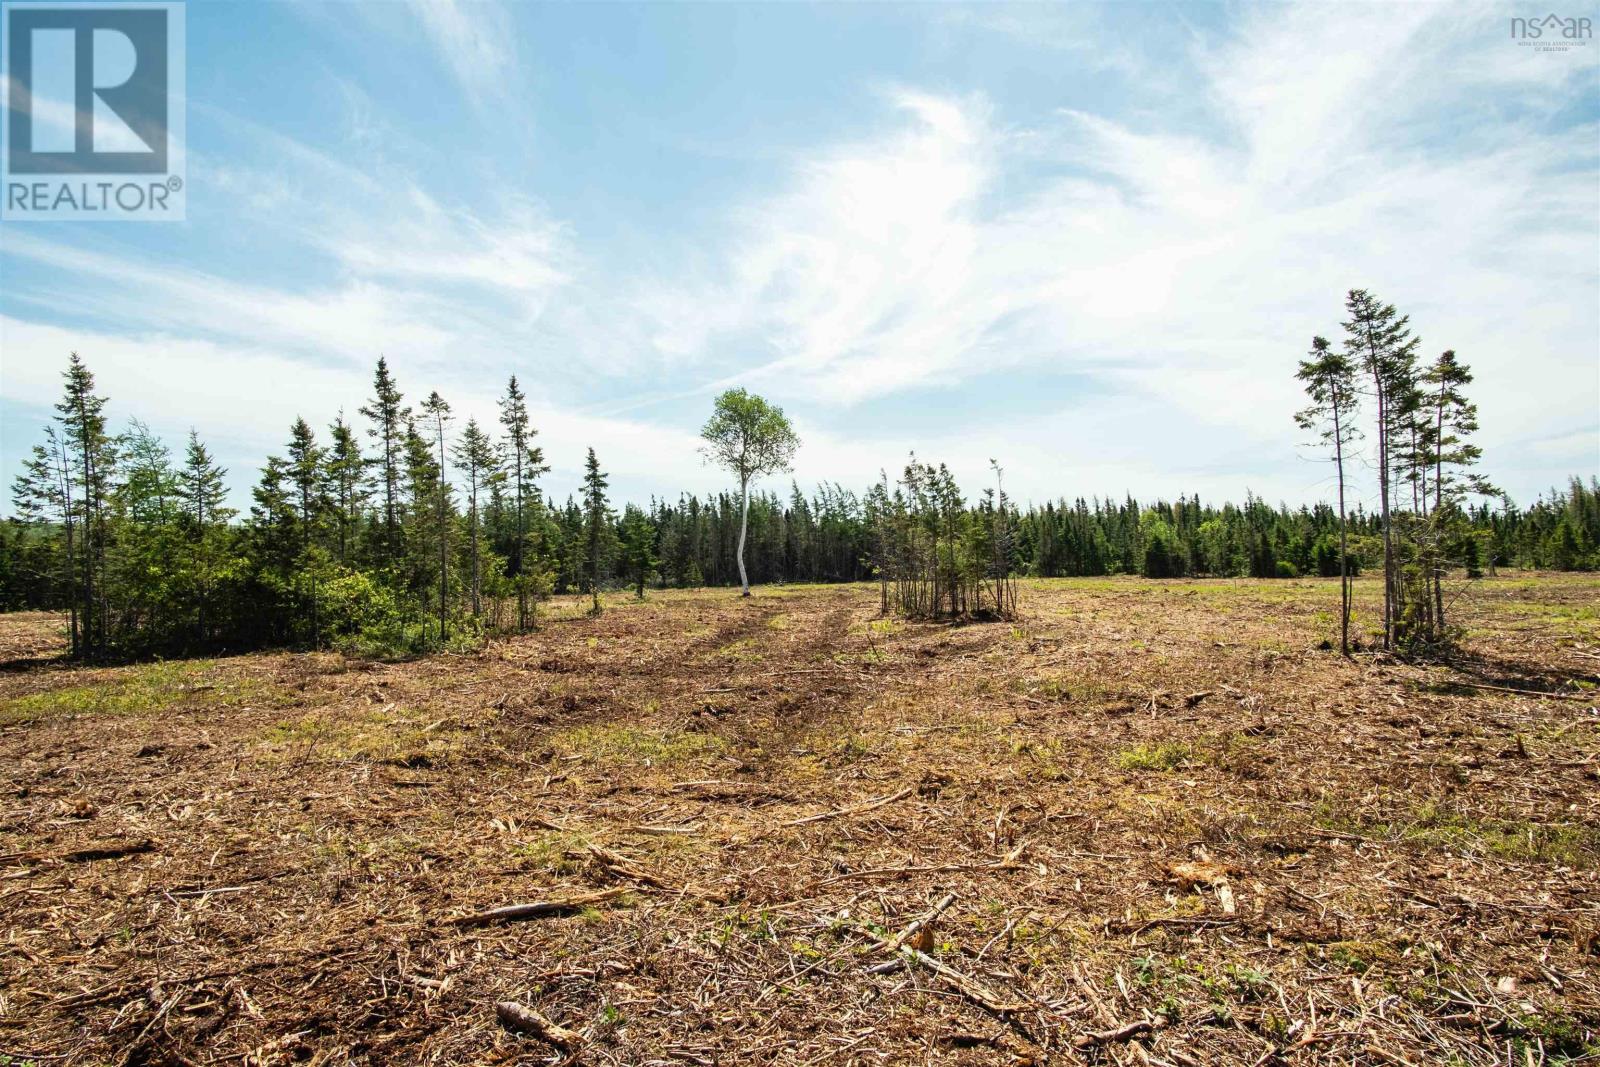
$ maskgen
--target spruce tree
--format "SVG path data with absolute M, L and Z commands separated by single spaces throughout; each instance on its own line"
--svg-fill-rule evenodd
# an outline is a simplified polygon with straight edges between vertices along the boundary
M 1478 428 L 1476 406 L 1468 401 L 1463 390 L 1474 379 L 1467 365 L 1459 361 L 1454 350 L 1445 350 L 1421 376 L 1419 394 L 1424 397 L 1423 426 L 1422 484 L 1425 493 L 1431 488 L 1433 495 L 1429 527 L 1431 558 L 1427 576 L 1431 581 L 1433 605 L 1433 639 L 1443 641 L 1446 635 L 1445 606 L 1442 580 L 1450 544 L 1461 541 L 1463 556 L 1476 549 L 1476 536 L 1462 511 L 1461 502 L 1467 493 L 1489 496 L 1498 492 L 1486 479 L 1467 470 L 1481 459 L 1481 449 L 1468 439 Z M 1429 487 L 1427 475 L 1431 473 L 1433 483 Z
M 609 482 L 598 463 L 594 449 L 590 447 L 587 454 L 583 484 L 584 510 L 584 530 L 587 546 L 587 575 L 592 595 L 592 613 L 599 614 L 602 609 L 600 594 L 606 536 L 611 519 L 605 491 Z
M 508 572 L 518 592 L 518 628 L 525 631 L 528 626 L 528 604 L 532 569 L 527 558 L 529 526 L 529 509 L 537 502 L 535 480 L 549 469 L 544 463 L 542 450 L 531 441 L 538 431 L 531 429 L 525 398 L 513 374 L 500 404 L 500 421 L 505 433 L 505 455 L 510 482 L 510 502 L 512 509 L 513 538 L 510 546 Z
M 390 375 L 385 358 L 380 355 L 374 376 L 373 398 L 370 404 L 360 407 L 359 412 L 372 423 L 367 433 L 378 441 L 378 453 L 368 461 L 377 469 L 377 478 L 383 502 L 383 558 L 379 562 L 392 567 L 401 546 L 400 515 L 400 500 L 402 469 L 405 453 L 405 432 L 409 411 L 403 405 L 403 396 Z
M 1318 336 L 1313 338 L 1308 358 L 1300 362 L 1297 377 L 1303 384 L 1312 404 L 1295 415 L 1297 424 L 1303 429 L 1316 432 L 1320 441 L 1331 448 L 1337 483 L 1339 536 L 1339 572 L 1341 580 L 1341 652 L 1348 657 L 1352 591 L 1349 571 L 1344 464 L 1345 449 L 1358 435 L 1355 419 L 1358 403 L 1355 387 L 1355 367 L 1348 355 L 1335 352 L 1325 338 Z
M 186 521 L 194 532 L 202 532 L 209 526 L 224 523 L 233 515 L 232 510 L 225 507 L 226 490 L 224 481 L 227 471 L 216 464 L 210 452 L 200 440 L 196 431 L 191 429 L 186 447 L 184 464 L 178 475 L 176 492 L 181 503 Z
M 183 512 L 182 524 L 189 543 L 190 584 L 194 601 L 194 640 L 200 647 L 210 643 L 213 614 L 211 606 L 215 588 L 226 559 L 226 525 L 235 512 L 226 506 L 225 470 L 217 465 L 195 430 L 190 430 L 183 466 L 179 472 L 177 493 Z
M 645 595 L 645 586 L 659 563 L 655 553 L 656 545 L 656 531 L 647 515 L 635 505 L 629 504 L 625 507 L 621 527 L 621 549 L 623 564 L 627 573 L 634 581 L 637 598 L 642 600 Z
M 107 503 L 115 473 L 116 455 L 114 444 L 106 432 L 105 399 L 95 394 L 93 376 L 76 352 L 72 352 L 64 376 L 65 389 L 56 409 L 74 480 L 78 483 L 82 542 L 79 595 L 82 629 L 81 651 L 88 656 L 102 655 L 107 649 L 109 637 L 109 600 L 104 577 L 108 537 Z
M 456 464 L 466 478 L 468 511 L 469 587 L 471 610 L 475 618 L 482 614 L 481 597 L 482 585 L 480 493 L 485 488 L 496 485 L 500 479 L 501 458 L 489 436 L 481 430 L 475 419 L 470 419 L 453 451 Z
M 423 404 L 421 410 L 433 439 L 433 444 L 436 451 L 438 475 L 434 489 L 434 507 L 438 546 L 438 608 L 439 630 L 441 644 L 448 640 L 447 619 L 448 559 L 450 543 L 449 532 L 449 488 L 446 473 L 446 432 L 450 417 L 450 406 L 434 390 Z
M 334 524 L 335 546 L 340 565 L 347 567 L 352 564 L 363 513 L 368 495 L 364 477 L 366 466 L 356 434 L 340 412 L 329 429 L 330 441 L 325 460 L 326 495 Z
M 33 448 L 14 484 L 13 499 L 19 517 L 23 522 L 43 527 L 60 526 L 64 541 L 63 572 L 59 577 L 67 588 L 77 588 L 76 550 L 77 516 L 73 490 L 74 484 L 72 463 L 67 442 L 54 425 L 45 427 L 46 443 Z M 80 630 L 82 599 L 75 595 L 67 599 L 69 622 L 69 649 L 74 658 L 84 654 L 83 635 Z
M 1347 295 L 1346 308 L 1350 318 L 1344 322 L 1346 354 L 1360 365 L 1369 377 L 1375 402 L 1378 434 L 1376 443 L 1380 496 L 1380 514 L 1384 551 L 1384 646 L 1389 649 L 1395 641 L 1400 600 L 1400 564 L 1394 529 L 1394 479 L 1409 435 L 1406 415 L 1412 408 L 1415 394 L 1414 377 L 1415 352 L 1419 342 L 1410 332 L 1408 316 L 1400 316 L 1393 305 L 1385 305 L 1365 290 L 1353 289 Z

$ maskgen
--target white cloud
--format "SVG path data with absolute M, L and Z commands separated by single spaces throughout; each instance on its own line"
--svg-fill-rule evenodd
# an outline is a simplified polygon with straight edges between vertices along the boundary
M 437 387 L 463 411 L 493 419 L 491 390 L 513 369 L 537 389 L 549 451 L 573 485 L 582 449 L 594 443 L 629 495 L 720 485 L 694 455 L 693 426 L 657 426 L 650 404 L 746 380 L 791 408 L 807 434 L 797 477 L 859 486 L 914 448 L 932 458 L 972 457 L 962 478 L 980 486 L 991 454 L 1006 464 L 1018 497 L 1101 491 L 1323 496 L 1324 470 L 1295 460 L 1293 365 L 1315 332 L 1337 337 L 1344 291 L 1367 286 L 1411 313 L 1427 354 L 1454 346 L 1476 370 L 1489 474 L 1510 470 L 1517 493 L 1595 462 L 1600 340 L 1596 126 L 1552 121 L 1594 88 L 1596 56 L 1532 54 L 1507 40 L 1501 11 L 1476 7 L 1337 5 L 1245 7 L 1225 33 L 1195 36 L 1183 114 L 1209 116 L 1176 128 L 1162 108 L 1108 115 L 1087 99 L 1060 100 L 1032 115 L 1002 115 L 988 98 L 901 87 L 863 97 L 884 112 L 878 134 L 819 146 L 779 175 L 779 187 L 730 209 L 724 231 L 660 251 L 680 273 L 652 278 L 592 259 L 581 234 L 530 194 L 471 206 L 441 201 L 400 164 L 374 174 L 247 122 L 234 125 L 282 162 L 267 168 L 210 160 L 250 227 L 294 249 L 308 269 L 295 286 L 164 266 L 19 230 L 7 230 L 5 257 L 50 266 L 88 283 L 52 290 L 33 280 L 8 290 L 8 306 L 92 318 L 98 333 L 3 319 L 6 397 L 53 397 L 58 363 L 76 343 L 129 412 L 172 410 L 174 396 L 248 443 L 254 465 L 304 403 L 354 411 L 379 351 L 422 389 Z M 1064 395 L 1052 414 L 980 422 L 962 417 L 958 392 L 922 434 L 872 430 L 874 405 L 987 376 L 986 387 L 1027 391 L 1045 375 L 1094 384 L 1092 397 Z M 417 2 L 416 11 L 470 95 L 491 93 L 517 64 L 503 7 Z M 1027 36 L 1036 9 L 1007 7 L 943 20 Z M 372 123 L 363 96 L 349 94 L 354 136 L 379 157 L 393 133 Z M 1141 70 L 1140 56 L 1123 49 L 1105 62 L 1125 75 Z M 824 417 L 853 405 L 856 423 Z M 24 365 L 44 359 L 44 385 Z
M 511 20 L 506 9 L 494 0 L 407 0 L 408 4 L 432 39 L 444 62 L 470 99 L 479 104 L 504 94 L 516 62 Z
M 1539 426 L 1593 426 L 1600 341 L 1595 250 L 1600 231 L 1594 126 L 1547 133 L 1546 121 L 1594 80 L 1593 56 L 1530 56 L 1506 40 L 1501 12 L 1420 5 L 1249 8 L 1226 36 L 1195 46 L 1214 125 L 1178 131 L 1070 108 L 1023 130 L 998 124 L 987 102 L 902 91 L 892 97 L 896 119 L 880 137 L 824 149 L 796 166 L 789 190 L 746 208 L 720 269 L 640 298 L 661 349 L 722 379 L 766 383 L 813 403 L 862 404 L 918 387 L 1015 369 L 1020 381 L 1042 369 L 1082 373 L 1141 398 L 1146 412 L 1183 413 L 1182 435 L 1171 415 L 1143 421 L 1148 453 L 1174 457 L 1255 448 L 1262 467 L 1281 470 L 1296 438 L 1288 414 L 1300 404 L 1291 369 L 1314 332 L 1337 337 L 1345 290 L 1368 286 L 1411 313 L 1426 356 L 1453 346 L 1476 368 L 1489 457 Z M 1483 100 L 1515 101 L 1514 115 L 1482 111 L 1473 136 L 1443 137 L 1437 126 Z

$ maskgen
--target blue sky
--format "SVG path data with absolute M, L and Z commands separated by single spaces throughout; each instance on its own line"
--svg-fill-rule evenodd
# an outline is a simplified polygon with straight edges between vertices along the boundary
M 721 487 L 695 454 L 695 435 L 718 389 L 742 383 L 786 407 L 804 436 L 795 478 L 863 487 L 909 453 L 949 462 L 975 490 L 995 457 L 1022 499 L 1094 494 L 1321 500 L 1332 482 L 1290 417 L 1302 401 L 1291 375 L 1314 333 L 1338 337 L 1344 290 L 1364 285 L 1410 313 L 1427 355 L 1452 346 L 1476 371 L 1486 473 L 1523 502 L 1569 475 L 1600 471 L 1600 41 L 1568 53 L 1537 53 L 1510 40 L 1509 18 L 1538 12 L 1508 5 L 1093 5 L 507 4 L 421 0 L 383 3 L 190 3 L 187 10 L 188 220 L 180 224 L 0 224 L 0 473 L 8 483 L 48 416 L 68 350 L 90 362 L 119 421 L 138 415 L 177 446 L 192 425 L 229 466 L 238 504 L 297 414 L 320 426 L 365 402 L 373 361 L 384 353 L 412 399 L 437 388 L 461 415 L 492 422 L 495 396 L 513 371 L 530 391 L 557 498 L 575 487 L 585 447 L 595 446 L 621 498 Z

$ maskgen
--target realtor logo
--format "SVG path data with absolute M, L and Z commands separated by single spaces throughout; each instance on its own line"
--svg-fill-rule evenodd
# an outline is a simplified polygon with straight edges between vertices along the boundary
M 60 3 L 16 2 L 0 5 L 4 44 L 0 51 L 0 112 L 3 116 L 0 216 L 4 221 L 78 219 L 182 220 L 185 214 L 184 135 L 184 9 L 182 3 Z

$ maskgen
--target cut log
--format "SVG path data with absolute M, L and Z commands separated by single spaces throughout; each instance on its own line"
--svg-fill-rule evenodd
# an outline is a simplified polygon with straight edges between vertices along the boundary
M 558 1025 L 534 1009 L 513 1001 L 502 1001 L 494 1004 L 498 1019 L 506 1029 L 536 1037 L 564 1051 L 570 1052 L 576 1050 L 583 1042 L 582 1034 Z
M 612 900 L 627 892 L 626 888 L 617 887 L 572 897 L 511 905 L 449 919 L 450 924 L 466 927 L 518 921 L 571 914 L 590 906 Z

